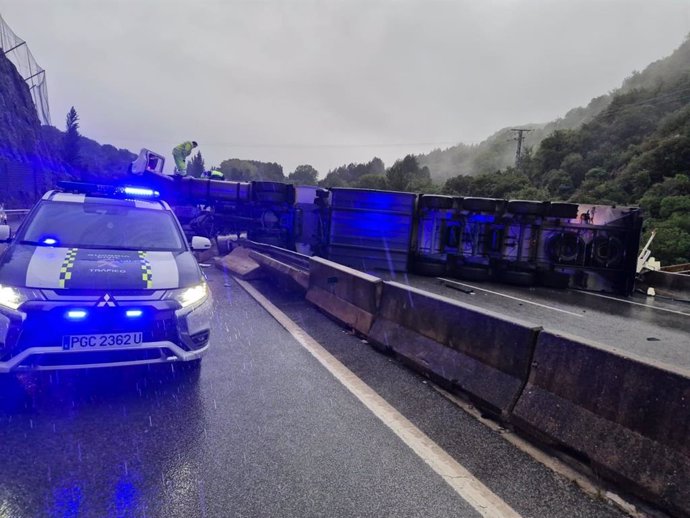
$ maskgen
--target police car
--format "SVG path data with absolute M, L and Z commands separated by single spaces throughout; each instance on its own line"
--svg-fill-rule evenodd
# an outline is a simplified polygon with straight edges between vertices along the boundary
M 212 299 L 203 274 L 191 251 L 211 248 L 207 238 L 193 237 L 190 247 L 178 222 L 169 206 L 152 190 L 135 187 L 118 187 L 71 183 L 63 183 L 61 191 L 49 191 L 32 209 L 14 237 L 7 226 L 0 225 L 0 242 L 10 243 L 0 257 L 0 372 L 115 366 L 184 361 L 183 366 L 196 370 L 209 345 Z

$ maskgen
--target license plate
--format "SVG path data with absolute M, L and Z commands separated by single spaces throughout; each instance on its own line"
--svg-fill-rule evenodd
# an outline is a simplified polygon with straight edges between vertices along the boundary
M 109 347 L 115 347 L 138 346 L 143 342 L 143 332 L 132 332 L 130 333 L 94 334 L 84 335 L 73 335 L 63 336 L 63 340 L 62 345 L 64 350 L 81 349 L 93 349 Z

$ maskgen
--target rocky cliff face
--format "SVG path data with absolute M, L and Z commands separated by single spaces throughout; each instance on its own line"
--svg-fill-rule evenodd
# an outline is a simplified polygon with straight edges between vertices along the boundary
M 128 164 L 136 157 L 131 152 L 100 144 L 82 136 L 80 140 L 81 159 L 79 167 L 70 167 L 63 162 L 62 155 L 64 133 L 53 127 L 41 125 L 27 85 L 12 63 L 0 51 L 0 203 L 8 207 L 26 208 L 31 206 L 44 192 L 55 187 L 57 181 L 63 179 L 76 179 L 101 183 L 115 180 L 125 176 Z
M 0 52 L 0 158 L 10 159 L 29 160 L 39 154 L 40 130 L 40 123 L 28 87 L 13 65 L 4 55 Z

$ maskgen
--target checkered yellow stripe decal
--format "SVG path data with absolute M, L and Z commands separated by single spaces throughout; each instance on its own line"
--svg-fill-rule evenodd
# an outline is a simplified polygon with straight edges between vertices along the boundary
M 144 282 L 147 289 L 151 289 L 153 287 L 152 276 L 152 270 L 151 265 L 146 256 L 146 251 L 139 251 L 138 253 L 140 261 L 141 261 L 142 279 Z
M 66 282 L 72 278 L 72 270 L 78 252 L 78 248 L 70 248 L 67 252 L 60 269 L 59 280 L 59 288 L 66 288 Z

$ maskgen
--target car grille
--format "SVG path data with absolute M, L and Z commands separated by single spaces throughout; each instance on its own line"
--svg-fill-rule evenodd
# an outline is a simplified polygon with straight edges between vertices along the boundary
M 142 332 L 144 342 L 169 341 L 178 344 L 180 343 L 174 310 L 155 310 L 151 308 L 144 308 L 141 317 L 130 319 L 124 316 L 122 308 L 90 308 L 88 317 L 81 321 L 71 321 L 64 317 L 68 308 L 61 307 L 45 311 L 33 308 L 27 311 L 27 315 L 18 338 L 10 348 L 2 352 L 2 360 L 4 361 L 30 347 L 49 347 L 62 348 L 62 336 L 75 335 L 100 334 L 131 332 Z

